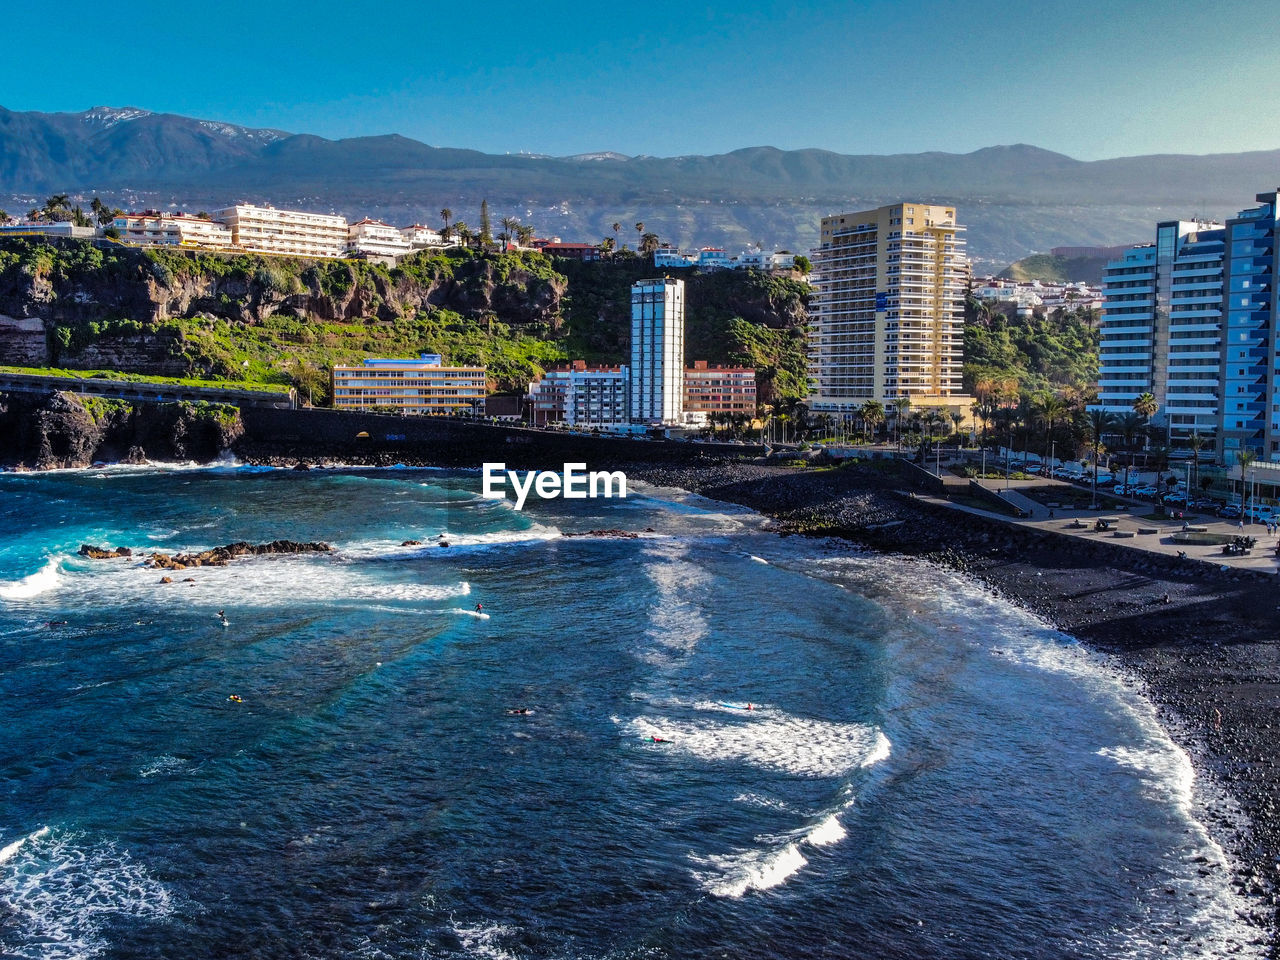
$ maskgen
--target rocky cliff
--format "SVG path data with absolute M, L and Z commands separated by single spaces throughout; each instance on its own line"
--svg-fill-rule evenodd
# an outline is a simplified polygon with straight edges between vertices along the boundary
M 43 398 L 0 394 L 0 464 L 42 469 L 87 466 L 99 461 L 120 462 L 214 460 L 244 434 L 243 424 L 237 408 L 205 404 L 134 404 L 68 393 L 54 393 Z

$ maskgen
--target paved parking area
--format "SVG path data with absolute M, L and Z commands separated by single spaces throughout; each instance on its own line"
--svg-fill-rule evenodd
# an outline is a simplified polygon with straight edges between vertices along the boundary
M 1183 553 L 1190 559 L 1222 566 L 1274 573 L 1280 572 L 1276 549 L 1280 537 L 1268 535 L 1264 524 L 1222 520 L 1214 516 L 1188 512 L 1182 520 L 1170 518 L 1149 518 L 1156 510 L 1156 504 L 1116 497 L 1108 488 L 1107 502 L 1124 502 L 1123 508 L 1092 509 L 1061 506 L 1050 508 L 1022 493 L 1024 489 L 1061 487 L 1065 496 L 1085 488 L 1061 481 L 1039 479 L 1020 481 L 1007 481 L 985 480 L 981 484 L 1029 515 L 1021 519 L 927 495 L 918 496 L 954 509 L 985 516 L 1011 524 L 1034 527 L 1063 535 L 1093 540 L 1104 539 L 1114 545 L 1172 556 Z M 1248 555 L 1223 556 L 1221 545 L 1186 545 L 1173 542 L 1172 536 L 1183 529 L 1184 524 L 1204 528 L 1206 532 L 1229 536 L 1243 535 L 1256 538 L 1258 543 Z M 967 489 L 968 481 L 957 478 L 944 478 L 947 487 L 959 492 Z M 1116 520 L 1107 531 L 1095 530 L 1096 520 L 1104 517 Z

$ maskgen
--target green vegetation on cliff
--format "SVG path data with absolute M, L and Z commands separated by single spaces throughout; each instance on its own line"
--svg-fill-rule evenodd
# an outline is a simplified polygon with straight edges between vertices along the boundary
M 0 343 L 0 361 L 32 366 L 35 353 L 48 366 L 120 370 L 142 375 L 257 384 L 294 385 L 318 403 L 328 396 L 330 366 L 374 356 L 412 356 L 422 352 L 442 353 L 448 362 L 487 365 L 494 390 L 521 390 L 549 364 L 577 357 L 597 364 L 625 361 L 630 330 L 629 284 L 656 271 L 634 256 L 594 263 L 554 260 L 534 251 L 495 253 L 456 248 L 418 253 L 394 268 L 362 261 L 314 261 L 157 248 L 98 247 L 86 242 L 15 238 L 0 241 L 0 315 L 41 318 L 45 343 L 26 346 L 25 361 L 8 355 Z M 761 372 L 762 398 L 803 396 L 805 381 L 804 328 L 809 287 L 801 282 L 744 270 L 705 274 L 687 273 L 687 358 L 754 366 Z
M 965 389 L 972 393 L 980 381 L 1016 381 L 1024 394 L 1046 389 L 1072 388 L 1078 391 L 1088 391 L 1097 382 L 1099 355 L 1099 337 L 1096 310 L 1061 311 L 1027 316 L 1008 316 L 985 305 L 971 302 L 965 325 L 963 374 Z

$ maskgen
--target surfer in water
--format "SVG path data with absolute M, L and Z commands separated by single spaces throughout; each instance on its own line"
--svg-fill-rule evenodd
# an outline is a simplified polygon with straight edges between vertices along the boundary
M 239 703 L 243 703 L 242 699 L 239 695 L 233 694 L 227 698 L 229 702 Z
M 479 614 L 479 613 L 483 613 L 483 604 L 478 602 L 475 607 L 475 612 Z
M 530 712 L 529 708 L 512 708 L 507 710 L 508 715 L 528 715 Z
M 219 610 L 217 614 L 220 621 L 223 626 L 227 626 L 229 622 L 225 614 L 224 610 Z
M 672 741 L 668 739 L 660 737 L 655 735 L 649 738 L 651 742 L 656 743 L 671 743 Z

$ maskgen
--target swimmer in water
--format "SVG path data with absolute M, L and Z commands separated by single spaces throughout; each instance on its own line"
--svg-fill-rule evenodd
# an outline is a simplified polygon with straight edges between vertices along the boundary
M 233 694 L 227 698 L 229 702 L 239 703 L 243 702 L 241 697 L 237 695 Z
M 526 715 L 530 713 L 529 708 L 512 708 L 507 710 L 508 715 Z

